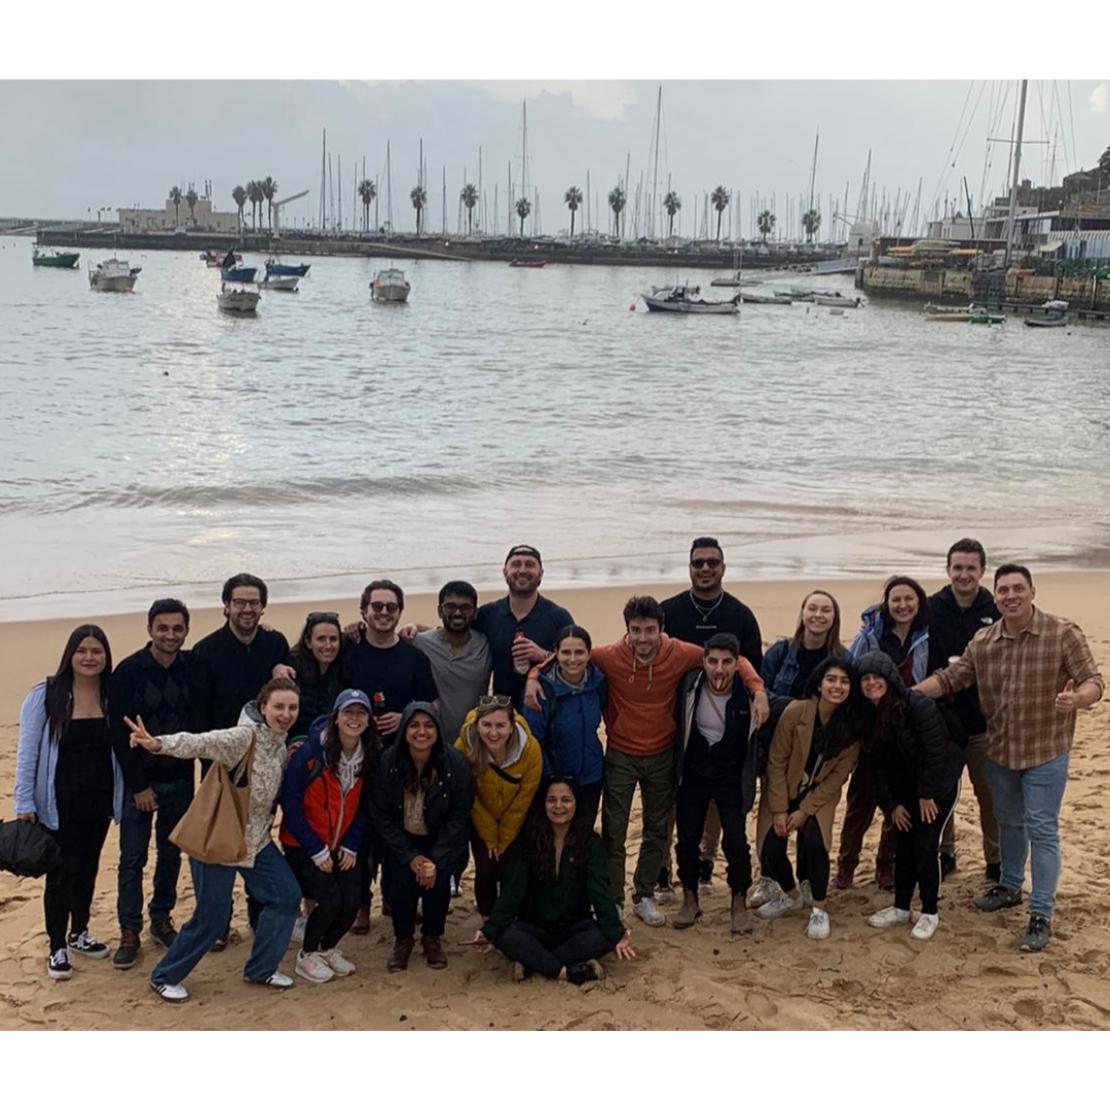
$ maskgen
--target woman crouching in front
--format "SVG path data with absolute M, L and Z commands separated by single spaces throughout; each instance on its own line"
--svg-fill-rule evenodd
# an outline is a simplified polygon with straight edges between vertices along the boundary
M 885 928 L 909 922 L 911 901 L 915 886 L 919 887 L 922 910 L 911 931 L 913 939 L 929 940 L 939 926 L 938 897 L 941 875 L 939 844 L 945 826 L 956 804 L 963 765 L 962 749 L 952 740 L 940 710 L 931 698 L 905 688 L 896 665 L 882 650 L 863 654 L 856 662 L 863 696 L 874 708 L 874 730 L 864 739 L 864 745 L 873 755 L 876 802 L 895 828 L 895 903 L 868 918 L 872 927 Z
M 603 977 L 600 957 L 613 950 L 620 959 L 635 959 L 629 932 L 622 924 L 609 888 L 606 857 L 601 839 L 592 829 L 586 812 L 578 807 L 569 778 L 557 776 L 542 784 L 532 805 L 522 835 L 522 851 L 510 866 L 492 913 L 473 940 L 478 951 L 488 952 L 491 942 L 513 962 L 513 979 L 519 981 L 532 971 L 549 978 L 580 984 Z
M 233 769 L 254 745 L 249 777 L 249 800 L 244 832 L 247 855 L 234 864 L 212 864 L 189 859 L 196 902 L 195 911 L 151 973 L 151 988 L 165 1001 L 179 1003 L 189 998 L 183 981 L 224 932 L 231 913 L 236 872 L 242 875 L 248 893 L 262 904 L 250 956 L 243 973 L 244 981 L 280 988 L 292 987 L 293 980 L 277 970 L 287 948 L 300 905 L 301 891 L 290 868 L 270 837 L 274 807 L 280 794 L 286 757 L 286 736 L 297 718 L 299 699 L 297 685 L 288 678 L 276 678 L 263 685 L 255 702 L 245 705 L 236 727 L 201 733 L 180 733 L 152 737 L 139 720 L 124 719 L 131 731 L 131 745 L 153 753 L 181 758 L 207 758 Z
M 351 974 L 356 968 L 337 947 L 357 916 L 360 898 L 360 876 L 355 860 L 367 836 L 363 783 L 376 772 L 380 748 L 369 697 L 360 689 L 341 690 L 322 726 L 311 728 L 307 739 L 290 758 L 283 782 L 281 839 L 286 859 L 300 885 L 304 897 L 315 905 L 305 924 L 303 940 L 296 964 L 296 975 L 316 983 Z
M 761 918 L 770 918 L 813 904 L 805 935 L 814 940 L 827 939 L 830 929 L 826 905 L 830 869 L 829 852 L 835 810 L 859 752 L 857 713 L 858 683 L 851 661 L 831 656 L 815 667 L 805 688 L 806 697 L 786 706 L 774 734 L 768 758 L 766 788 L 761 797 L 757 823 L 757 840 L 763 873 L 778 882 L 783 892 L 756 911 Z M 787 852 L 790 834 L 797 832 L 797 888 Z
M 371 813 L 375 828 L 385 844 L 386 858 L 383 862 L 383 881 L 392 913 L 395 943 L 386 966 L 390 972 L 406 970 L 413 949 L 417 906 L 422 903 L 422 947 L 428 967 L 438 970 L 448 966 L 442 943 L 450 897 L 450 877 L 465 864 L 470 827 L 470 812 L 473 792 L 471 775 L 465 756 L 445 742 L 437 712 L 429 702 L 411 702 L 401 714 L 397 739 L 382 755 L 371 798 Z

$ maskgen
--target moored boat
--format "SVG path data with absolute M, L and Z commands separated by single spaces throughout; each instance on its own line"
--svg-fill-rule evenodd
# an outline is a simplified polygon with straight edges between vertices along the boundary
M 839 293 L 830 294 L 814 293 L 812 302 L 820 306 L 847 308 L 859 308 L 863 302 L 861 297 L 846 297 Z
M 89 269 L 89 282 L 92 289 L 97 291 L 120 292 L 132 292 L 142 267 L 130 267 L 127 261 L 113 257 Z
M 742 303 L 749 304 L 776 305 L 790 305 L 794 302 L 790 296 L 778 293 L 771 295 L 757 293 L 741 292 L 738 297 Z
M 371 300 L 388 303 L 402 303 L 406 302 L 412 287 L 405 277 L 404 271 L 396 268 L 388 268 L 376 272 L 370 284 Z
M 241 288 L 232 288 L 223 283 L 217 297 L 218 308 L 222 311 L 238 314 L 255 314 L 260 297 L 258 292 Z
M 260 289 L 291 292 L 297 292 L 300 277 L 295 275 L 280 275 L 267 273 L 265 279 L 257 284 Z
M 739 311 L 735 298 L 725 301 L 711 302 L 696 298 L 699 291 L 697 287 L 675 285 L 665 293 L 658 291 L 658 287 L 654 287 L 651 293 L 646 292 L 641 294 L 649 310 L 686 314 L 705 314 L 732 315 Z
M 990 325 L 1001 324 L 1005 322 L 1005 316 L 984 311 L 979 311 L 968 314 L 968 322 L 974 324 L 983 324 Z
M 1024 325 L 1028 327 L 1041 328 L 1046 328 L 1063 327 L 1069 325 L 1069 320 L 1066 314 L 1059 314 L 1037 318 L 1028 318 L 1024 320 Z
M 514 258 L 509 262 L 509 266 L 515 268 L 543 268 L 546 264 L 546 259 L 520 259 Z
M 235 266 L 237 267 L 225 267 L 221 269 L 221 279 L 225 282 L 252 283 L 256 280 L 257 267 Z
M 292 276 L 300 278 L 306 276 L 312 264 L 285 264 L 272 257 L 265 260 L 265 269 L 267 276 Z
M 210 250 L 205 250 L 199 254 L 199 258 L 206 263 L 209 268 L 230 268 L 235 266 L 235 264 L 242 261 L 242 255 L 232 252 L 222 255 Z
M 77 267 L 80 256 L 78 252 L 69 252 L 54 250 L 43 250 L 36 246 L 33 250 L 32 262 L 34 266 L 67 269 L 73 269 Z

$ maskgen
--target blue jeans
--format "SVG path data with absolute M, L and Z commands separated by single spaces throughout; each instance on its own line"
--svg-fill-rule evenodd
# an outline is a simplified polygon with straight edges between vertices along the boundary
M 286 861 L 273 843 L 268 843 L 255 858 L 253 867 L 245 868 L 205 863 L 190 859 L 196 903 L 196 910 L 150 975 L 154 984 L 179 985 L 222 934 L 228 920 L 236 874 L 242 875 L 247 891 L 262 904 L 250 957 L 244 969 L 244 979 L 264 983 L 277 969 L 287 949 L 300 906 L 301 890 Z
M 117 915 L 121 928 L 140 933 L 143 923 L 143 871 L 147 864 L 152 825 L 156 836 L 156 860 L 153 884 L 153 894 L 148 909 L 151 920 L 168 917 L 176 904 L 181 852 L 169 839 L 170 834 L 191 803 L 194 791 L 193 781 L 183 779 L 170 782 L 156 782 L 151 784 L 157 803 L 154 813 L 141 812 L 136 808 L 133 793 L 125 791 L 124 806 L 120 828 L 120 853 L 118 871 Z
M 986 764 L 1000 836 L 1001 886 L 1019 891 L 1023 884 L 1027 854 L 1031 856 L 1032 888 L 1029 903 L 1030 912 L 1050 917 L 1053 911 L 1061 867 L 1061 857 L 1058 829 L 1058 817 L 1067 780 L 1069 754 L 1065 753 L 1045 763 L 1019 771 L 1003 767 L 988 759 Z

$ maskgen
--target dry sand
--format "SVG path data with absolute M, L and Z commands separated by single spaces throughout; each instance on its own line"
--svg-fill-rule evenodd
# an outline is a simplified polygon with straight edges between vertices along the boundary
M 68 982 L 48 981 L 40 881 L 0 873 L 0 1028 L 9 1029 L 646 1029 L 1110 1029 L 1110 829 L 1106 799 L 1110 790 L 1109 709 L 1103 704 L 1081 715 L 1061 821 L 1064 866 L 1051 946 L 1040 955 L 1018 953 L 1014 937 L 1026 920 L 1023 908 L 985 916 L 969 906 L 984 881 L 973 794 L 967 781 L 958 810 L 959 870 L 941 888 L 941 928 L 929 943 L 912 942 L 907 933 L 871 929 L 865 917 L 890 900 L 872 884 L 876 830 L 869 835 L 855 890 L 830 895 L 832 937 L 824 943 L 806 940 L 801 915 L 756 924 L 754 936 L 733 940 L 727 933 L 727 892 L 719 871 L 714 893 L 701 896 L 705 914 L 693 930 L 651 929 L 632 919 L 637 962 L 606 960 L 608 978 L 580 989 L 535 979 L 513 986 L 504 960 L 494 952 L 482 958 L 465 945 L 479 922 L 468 896 L 454 902 L 447 932 L 450 967 L 434 973 L 416 956 L 406 974 L 386 974 L 390 927 L 375 912 L 369 937 L 347 937 L 343 950 L 360 965 L 353 977 L 317 987 L 300 980 L 291 992 L 265 992 L 240 981 L 249 938 L 241 884 L 236 891 L 235 924 L 239 938 L 224 953 L 207 956 L 187 981 L 193 997 L 185 1006 L 167 1006 L 151 994 L 146 981 L 159 949 L 147 936 L 139 965 L 127 972 L 76 957 L 76 975 Z M 5 664 L 0 682 L 0 792 L 11 799 L 19 704 L 31 685 L 54 667 L 68 632 L 75 620 L 0 624 Z M 1037 580 L 1042 608 L 1080 621 L 1104 673 L 1110 676 L 1110 614 L 1104 573 L 1048 573 Z M 757 613 L 767 641 L 792 631 L 805 583 L 767 582 L 736 589 Z M 631 589 L 551 591 L 602 643 L 621 633 L 620 608 Z M 117 837 L 113 826 L 105 848 L 91 931 L 114 946 Z M 879 593 L 876 581 L 827 582 L 842 604 L 849 636 L 861 608 Z M 356 602 L 270 607 L 266 620 L 294 638 L 308 609 L 332 608 L 355 617 Z M 102 619 L 119 659 L 145 643 L 142 616 Z M 435 598 L 411 598 L 406 616 L 431 623 Z M 220 624 L 221 614 L 216 610 L 194 613 L 194 640 Z M 187 867 L 183 867 L 177 921 L 186 920 L 193 904 Z M 639 838 L 638 808 L 631 827 L 629 865 L 633 866 Z M 637 590 L 667 597 L 675 584 Z

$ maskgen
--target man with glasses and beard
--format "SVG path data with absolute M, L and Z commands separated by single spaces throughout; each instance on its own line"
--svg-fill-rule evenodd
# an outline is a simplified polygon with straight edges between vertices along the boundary
M 711 637 L 724 633 L 736 637 L 742 654 L 758 672 L 762 663 L 762 638 L 758 622 L 752 610 L 721 586 L 726 568 L 722 547 L 716 538 L 702 535 L 692 541 L 689 560 L 690 587 L 661 602 L 667 634 L 703 648 Z M 710 802 L 701 849 L 700 890 L 711 891 L 713 867 L 721 835 L 721 824 L 715 804 Z M 668 833 L 667 848 L 657 884 L 657 899 L 665 902 L 673 897 L 671 886 L 671 837 Z

